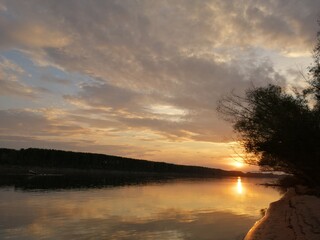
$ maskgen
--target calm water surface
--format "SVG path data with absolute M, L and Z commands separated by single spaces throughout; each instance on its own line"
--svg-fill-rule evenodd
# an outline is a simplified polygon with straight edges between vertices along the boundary
M 260 210 L 267 207 L 269 203 L 280 198 L 280 194 L 274 189 L 256 185 L 270 180 L 247 178 L 224 178 L 222 179 L 198 180 L 176 180 L 168 182 L 113 187 L 89 188 L 42 190 L 4 186 L 0 187 L 0 239 L 121 239 L 146 240 L 151 239 L 170 240 L 183 239 L 202 240 L 200 239 L 223 240 L 242 239 L 245 234 L 255 222 L 261 217 Z

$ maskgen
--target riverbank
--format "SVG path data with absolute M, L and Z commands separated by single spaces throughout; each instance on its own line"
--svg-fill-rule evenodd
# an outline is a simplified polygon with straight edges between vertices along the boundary
M 247 234 L 244 240 L 284 240 L 282 239 L 291 240 L 316 240 L 320 239 L 320 198 L 312 195 L 307 195 L 305 190 L 301 189 L 296 190 L 292 188 L 287 191 L 287 192 L 281 199 L 275 202 L 271 203 L 264 217 L 253 226 Z
M 97 177 L 112 176 L 116 177 L 124 175 L 126 176 L 141 177 L 167 178 L 213 178 L 230 176 L 226 174 L 215 174 L 209 175 L 203 174 L 183 172 L 163 172 L 141 171 L 137 170 L 133 171 L 123 170 L 93 169 L 66 168 L 64 167 L 48 167 L 30 166 L 8 165 L 0 165 L 0 176 L 68 176 L 88 176 Z M 238 176 L 243 176 L 246 174 L 240 173 L 242 174 Z M 252 176 L 249 173 L 248 176 Z M 234 177 L 231 174 L 230 177 Z M 265 176 L 269 178 L 269 175 Z

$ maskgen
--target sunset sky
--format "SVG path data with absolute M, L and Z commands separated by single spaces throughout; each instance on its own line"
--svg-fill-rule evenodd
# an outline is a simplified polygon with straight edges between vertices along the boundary
M 271 83 L 279 84 L 289 91 L 305 84 L 301 73 L 307 74 L 307 68 L 312 62 L 312 51 L 319 28 L 317 21 L 320 15 L 320 1 L 316 0 L 240 0 L 208 0 L 154 1 L 124 0 L 120 1 L 78 0 L 0 0 L 0 147 L 20 148 L 35 147 L 102 153 L 144 159 L 231 169 L 237 169 L 236 136 L 232 131 L 231 125 L 220 119 L 216 111 L 216 105 L 219 98 L 233 90 L 240 94 L 251 85 L 262 86 Z M 241 170 L 255 169 L 242 166 Z

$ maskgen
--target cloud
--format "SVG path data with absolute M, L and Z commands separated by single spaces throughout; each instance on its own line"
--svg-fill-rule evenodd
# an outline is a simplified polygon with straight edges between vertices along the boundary
M 44 74 L 41 76 L 41 80 L 45 81 L 45 82 L 58 84 L 65 85 L 71 85 L 72 83 L 73 82 L 69 79 L 57 77 L 51 74 Z
M 203 1 L 199 2 L 187 1 L 173 1 L 169 4 L 164 2 L 152 3 L 145 1 L 137 1 L 133 3 L 129 1 L 109 1 L 105 2 L 95 1 L 88 3 L 76 1 L 68 1 L 68 3 L 58 4 L 54 1 L 39 1 L 35 0 L 27 3 L 22 3 L 18 1 L 4 1 L 7 10 L 13 17 L 3 17 L 5 21 L 2 27 L 4 36 L 12 36 L 14 43 L 30 47 L 41 48 L 49 48 L 44 50 L 53 61 L 64 62 L 73 67 L 77 68 L 74 63 L 65 61 L 82 56 L 84 62 L 94 58 L 108 60 L 104 70 L 110 70 L 112 66 L 124 66 L 130 63 L 134 63 L 142 56 L 157 60 L 161 57 L 170 57 L 170 53 L 178 53 L 199 54 L 199 52 L 209 53 L 213 49 L 223 47 L 242 47 L 258 45 L 266 48 L 288 52 L 309 52 L 314 39 L 317 28 L 316 20 L 318 16 L 319 3 L 312 0 L 301 2 L 290 1 L 285 4 L 281 1 L 268 2 L 264 1 L 246 1 L 241 4 L 234 0 L 221 1 Z
M 18 36 L 23 36 L 20 41 L 13 41 L 16 47 L 33 52 L 33 57 L 41 56 L 54 64 L 63 68 L 67 71 L 74 71 L 100 79 L 118 87 L 157 92 L 158 89 L 170 89 L 185 85 L 190 82 L 175 76 L 189 70 L 181 65 L 191 65 L 191 69 L 197 67 L 192 65 L 197 57 L 197 64 L 202 64 L 205 69 L 210 59 L 217 62 L 222 55 L 234 60 L 240 52 L 253 47 L 259 47 L 280 52 L 287 54 L 310 53 L 316 30 L 316 20 L 319 7 L 315 1 L 307 1 L 298 4 L 291 2 L 284 4 L 280 1 L 264 2 L 266 1 L 246 2 L 240 4 L 236 1 L 229 0 L 222 3 L 218 1 L 172 1 L 170 5 L 163 2 L 152 4 L 147 1 L 138 1 L 134 3 L 127 1 L 90 2 L 90 4 L 76 1 L 61 4 L 54 1 L 36 1 L 25 3 L 14 1 L 5 1 L 6 9 L 14 16 L 13 21 L 4 17 L 8 23 L 14 22 L 18 25 L 23 24 L 30 27 L 23 28 L 4 26 L 4 35 L 11 36 L 13 31 Z M 201 72 L 194 72 L 193 82 L 202 78 Z M 40 42 L 29 43 L 28 33 L 34 40 Z M 62 41 L 64 38 L 73 40 Z M 222 50 L 228 48 L 229 52 Z
M 107 83 L 102 83 L 104 84 L 100 84 L 90 85 L 86 84 L 81 86 L 81 91 L 77 94 L 79 95 L 74 97 L 66 94 L 65 99 L 75 103 L 77 102 L 92 106 L 93 107 L 113 108 L 117 109 L 127 107 L 134 104 L 135 98 L 138 98 L 138 94 L 134 92 L 129 89 L 122 88 L 111 85 Z
M 81 128 L 74 125 L 72 126 L 65 124 L 59 124 L 59 121 L 52 116 L 53 114 L 46 110 L 37 110 L 12 109 L 8 110 L 0 110 L 0 121 L 1 125 L 0 129 L 3 134 L 9 134 L 14 129 L 15 129 L 14 133 L 26 136 L 48 136 L 52 135 L 56 136 L 60 134 L 60 135 L 69 134 L 81 130 Z
M 30 98 L 32 99 L 37 97 L 41 93 L 47 93 L 48 91 L 47 89 L 39 87 L 35 87 L 29 86 L 21 81 L 26 74 L 24 70 L 20 66 L 13 62 L 3 57 L 0 57 L 0 95 L 4 96 L 8 96 L 12 95 L 18 97 Z
M 41 127 L 20 134 L 38 136 L 37 132 L 48 136 L 60 138 L 63 134 L 71 141 L 80 141 L 84 136 L 93 140 L 97 133 L 103 141 L 107 141 L 105 136 L 109 136 L 115 145 L 133 141 L 136 147 L 141 136 L 141 132 L 171 141 L 218 142 L 231 140 L 231 127 L 219 120 L 215 111 L 217 99 L 234 89 L 240 94 L 251 85 L 261 86 L 271 82 L 286 86 L 286 71 L 278 72 L 273 64 L 272 56 L 275 52 L 289 61 L 294 56 L 309 56 L 316 36 L 320 2 L 312 0 L 300 1 L 247 1 L 225 0 L 184 1 L 174 0 L 169 2 L 163 1 L 80 1 L 72 0 L 63 2 L 32 0 L 26 1 L 2 0 L 0 9 L 0 54 L 14 50 L 32 60 L 35 68 L 44 66 L 66 73 L 59 76 L 71 76 L 70 80 L 53 74 L 44 74 L 40 69 L 31 71 L 33 76 L 41 75 L 42 83 L 55 93 L 63 91 L 62 87 L 75 88 L 62 98 L 61 116 L 55 114 L 55 119 L 49 119 L 48 113 L 34 106 L 33 112 L 15 113 L 21 120 L 35 117 Z M 22 79 L 30 73 L 30 68 L 19 66 L 11 61 L 0 66 L 0 94 L 5 95 L 22 96 L 32 98 L 47 94 L 39 88 L 27 85 Z M 33 113 L 38 110 L 43 119 L 39 120 Z M 8 125 L 7 130 L 13 129 L 14 125 Z M 145 152 L 155 149 L 154 145 Z M 64 125 L 71 128 L 63 130 Z
M 1 33 L 0 48 L 7 48 L 11 47 L 15 48 L 19 46 L 21 48 L 58 48 L 66 46 L 71 42 L 71 36 L 65 35 L 63 29 L 59 30 L 59 24 L 54 23 L 52 16 L 48 15 L 40 21 L 35 17 L 34 13 L 34 9 L 31 4 L 22 4 L 21 7 L 15 7 L 13 12 L 9 2 L 3 1 L 5 2 L 0 9 L 0 25 Z M 49 17 L 51 21 L 46 21 Z M 41 11 L 44 9 L 38 9 Z M 44 16 L 46 14 L 43 11 Z M 15 2 L 14 5 L 18 2 Z
M 258 86 L 273 82 L 284 85 L 286 80 L 274 70 L 270 61 L 263 61 L 252 66 L 242 60 L 235 61 L 232 63 L 218 63 L 212 60 L 199 59 L 195 57 L 190 57 L 187 59 L 181 58 L 177 58 L 175 62 L 168 62 L 162 65 L 166 68 L 168 74 L 176 79 L 178 83 L 174 83 L 169 87 L 165 86 L 159 87 L 150 92 L 145 90 L 146 88 L 139 90 L 132 90 L 128 88 L 122 88 L 113 86 L 107 83 L 97 83 L 89 85 L 84 85 L 79 93 L 73 96 L 65 96 L 66 99 L 80 108 L 93 109 L 102 119 L 107 118 L 112 118 L 118 122 L 118 127 L 124 128 L 149 129 L 172 139 L 176 140 L 189 138 L 193 139 L 211 141 L 219 141 L 226 140 L 226 135 L 231 134 L 231 129 L 225 124 L 217 118 L 215 110 L 217 101 L 223 94 L 228 92 L 232 89 L 236 89 L 240 93 L 253 84 Z M 162 114 L 161 109 L 165 107 L 168 114 Z M 244 69 L 239 68 L 243 65 Z
M 86 152 L 95 152 L 106 153 L 115 155 L 128 156 L 140 158 L 146 157 L 156 150 L 146 147 L 134 146 L 128 143 L 120 143 L 117 134 L 113 133 L 106 121 L 93 119 L 89 117 L 84 117 L 74 116 L 58 109 L 43 109 L 35 111 L 33 110 L 12 109 L 8 110 L 0 110 L 0 144 L 2 147 L 23 148 L 34 147 L 53 148 Z M 92 124 L 91 128 L 86 127 L 90 120 Z M 104 122 L 101 126 L 96 124 L 97 121 Z M 107 145 L 105 139 L 109 142 Z M 122 129 L 124 132 L 126 129 Z

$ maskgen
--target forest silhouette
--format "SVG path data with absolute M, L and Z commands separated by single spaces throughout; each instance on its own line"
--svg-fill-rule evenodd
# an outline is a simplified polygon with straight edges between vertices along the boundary
M 174 176 L 203 177 L 226 176 L 244 176 L 245 174 L 240 171 L 227 171 L 219 169 L 197 166 L 180 165 L 162 162 L 158 162 L 128 158 L 102 154 L 77 152 L 48 149 L 42 149 L 32 148 L 16 150 L 12 149 L 0 148 L 0 166 L 17 166 L 21 167 L 25 170 L 32 169 L 36 167 L 52 169 L 65 169 L 92 170 L 113 171 L 117 172 L 136 173 L 171 174 Z

